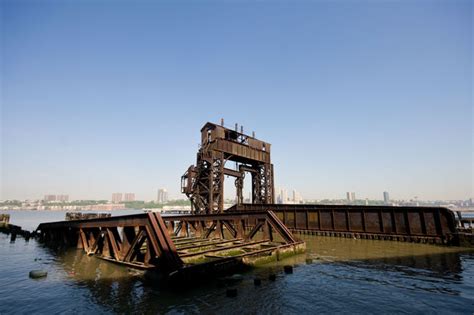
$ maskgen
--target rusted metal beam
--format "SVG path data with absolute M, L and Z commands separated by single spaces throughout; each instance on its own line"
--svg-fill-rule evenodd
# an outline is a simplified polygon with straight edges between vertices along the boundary
M 116 238 L 115 239 L 115 234 L 112 230 L 112 228 L 107 228 L 106 230 L 108 239 L 112 248 L 112 252 L 115 259 L 120 260 L 121 257 L 120 252 L 119 245 Z
M 130 245 L 130 246 L 126 252 L 124 252 L 122 261 L 129 262 L 131 262 L 134 258 L 135 255 L 136 257 L 137 252 L 143 243 L 145 239 L 146 232 L 142 229 L 140 229 L 140 230 L 135 237 Z

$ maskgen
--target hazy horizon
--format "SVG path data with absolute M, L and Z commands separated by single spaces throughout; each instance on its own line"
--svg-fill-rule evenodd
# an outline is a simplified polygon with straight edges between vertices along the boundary
M 473 6 L 471 1 L 441 1 L 239 2 L 93 2 L 25 1 L 1 1 L 0 97 L 1 105 L 1 180 L 0 199 L 40 199 L 47 194 L 69 194 L 71 199 L 109 199 L 114 192 L 132 192 L 141 200 L 156 199 L 157 189 L 165 186 L 172 197 L 186 197 L 179 193 L 180 177 L 195 160 L 202 126 L 208 121 L 219 123 L 222 117 L 228 126 L 238 123 L 249 133 L 255 131 L 258 138 L 271 143 L 276 186 L 299 191 L 305 199 L 344 199 L 347 191 L 356 192 L 357 198 L 382 199 L 382 191 L 388 191 L 393 199 L 451 200 L 474 198 L 474 181 L 472 24 Z

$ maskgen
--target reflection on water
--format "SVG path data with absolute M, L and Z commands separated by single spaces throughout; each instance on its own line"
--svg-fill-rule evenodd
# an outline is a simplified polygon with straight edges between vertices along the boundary
M 391 242 L 375 240 L 371 241 L 325 237 L 318 238 L 316 242 L 312 237 L 302 239 L 307 240 L 308 252 L 308 257 L 319 259 L 326 261 L 342 261 L 349 263 L 360 265 L 366 265 L 373 268 L 394 268 L 400 270 L 409 270 L 409 268 L 427 270 L 435 274 L 440 277 L 452 275 L 461 273 L 462 269 L 459 252 L 472 252 L 472 250 L 455 247 L 446 247 L 421 244 L 398 242 Z
M 92 257 L 87 257 L 79 249 L 57 250 L 45 247 L 33 240 L 27 243 L 19 237 L 15 244 L 10 244 L 8 236 L 0 234 L 0 280 L 0 313 L 145 313 L 149 314 L 164 313 L 271 313 L 296 314 L 322 312 L 368 313 L 393 312 L 420 313 L 472 313 L 474 309 L 474 256 L 472 251 L 467 249 L 419 244 L 309 236 L 302 236 L 307 243 L 307 253 L 283 261 L 261 266 L 243 274 L 243 280 L 237 283 L 227 284 L 238 288 L 237 298 L 227 298 L 222 281 L 210 280 L 197 286 L 183 285 L 178 288 L 172 288 L 142 273 Z M 33 269 L 43 269 L 49 271 L 48 278 L 41 280 L 28 279 L 28 272 Z M 281 271 L 284 264 L 295 264 L 294 274 L 286 275 Z M 257 276 L 263 279 L 261 286 L 255 287 L 252 280 Z M 277 273 L 277 280 L 273 282 L 267 280 L 270 273 Z

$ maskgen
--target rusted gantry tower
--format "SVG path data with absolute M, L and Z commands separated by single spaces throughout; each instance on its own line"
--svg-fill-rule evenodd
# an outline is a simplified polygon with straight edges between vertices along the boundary
M 252 179 L 252 204 L 274 204 L 274 188 L 273 167 L 270 156 L 270 144 L 243 133 L 243 128 L 239 133 L 237 124 L 234 130 L 224 127 L 222 121 L 220 125 L 207 122 L 201 130 L 201 144 L 197 156 L 196 165 L 191 165 L 181 179 L 182 193 L 186 194 L 191 201 L 193 213 L 219 213 L 224 211 L 224 175 L 235 177 L 236 194 L 237 204 L 243 204 L 243 187 L 245 175 L 249 173 Z M 226 162 L 236 162 L 233 168 L 226 167 Z

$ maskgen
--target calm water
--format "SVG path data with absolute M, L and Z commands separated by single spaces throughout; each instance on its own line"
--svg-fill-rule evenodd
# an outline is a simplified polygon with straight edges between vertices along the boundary
M 185 314 L 189 313 L 264 314 L 349 313 L 458 313 L 472 314 L 474 310 L 474 252 L 464 249 L 405 243 L 304 236 L 308 247 L 307 253 L 278 263 L 263 266 L 244 273 L 242 281 L 231 285 L 237 288 L 238 296 L 234 298 L 225 297 L 226 288 L 214 280 L 198 286 L 181 287 L 177 290 L 162 285 L 138 272 L 85 255 L 81 251 L 73 249 L 60 252 L 47 248 L 33 240 L 27 243 L 21 238 L 11 245 L 8 235 L 0 234 L 0 314 L 46 313 L 51 314 L 64 313 L 83 314 L 110 313 Z M 35 228 L 39 222 L 64 219 L 64 212 L 11 212 L 11 223 L 31 229 Z M 48 271 L 48 278 L 40 280 L 28 279 L 28 272 L 33 269 L 43 269 Z M 281 271 L 284 264 L 295 264 L 294 274 L 286 275 Z M 264 279 L 260 287 L 255 287 L 252 280 L 256 275 Z M 266 280 L 269 273 L 277 272 L 277 279 L 274 283 Z M 307 265 L 306 258 L 313 258 L 313 263 Z

